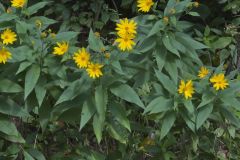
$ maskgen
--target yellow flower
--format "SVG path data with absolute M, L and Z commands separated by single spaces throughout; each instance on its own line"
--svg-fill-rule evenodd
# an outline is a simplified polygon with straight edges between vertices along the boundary
M 11 54 L 7 49 L 3 48 L 0 50 L 0 63 L 1 63 L 5 64 L 9 58 L 10 60 L 11 58 Z
M 26 1 L 27 0 L 11 0 L 12 6 L 13 7 L 18 8 L 22 8 L 24 5 Z
M 118 44 L 118 47 L 123 51 L 128 50 L 128 51 L 132 50 L 134 45 L 135 45 L 135 43 L 130 35 L 129 36 L 127 35 L 123 36 L 125 37 L 120 37 L 115 40 L 115 42 L 119 43 Z
M 214 88 L 218 91 L 220 89 L 222 90 L 226 88 L 229 84 L 225 78 L 224 74 L 222 73 L 218 74 L 215 74 L 215 75 L 211 77 L 210 81 L 213 85 Z
M 3 40 L 3 44 L 9 45 L 7 44 L 13 44 L 13 42 L 15 42 L 17 40 L 16 37 L 17 36 L 15 32 L 14 32 L 10 29 L 9 28 L 5 30 L 4 31 L 1 35 L 1 39 Z
M 149 12 L 150 9 L 154 3 L 152 0 L 138 0 L 137 2 L 138 4 L 137 5 L 139 9 L 137 10 L 140 11 L 145 12 Z
M 73 58 L 75 62 L 79 68 L 86 68 L 88 66 L 90 58 L 90 54 L 87 52 L 85 48 L 82 48 L 77 51 L 79 52 L 74 53 L 74 57 Z
M 119 23 L 116 24 L 117 27 L 116 28 L 118 36 L 123 37 L 126 35 L 136 36 L 134 35 L 138 32 L 136 32 L 137 23 L 133 20 L 129 20 L 126 18 L 124 19 L 120 19 Z
M 54 47 L 54 51 L 53 54 L 58 55 L 62 55 L 68 51 L 69 45 L 67 42 L 63 42 L 61 43 L 57 42 L 57 47 Z
M 179 86 L 178 92 L 180 93 L 178 94 L 183 94 L 184 95 L 186 99 L 191 98 L 193 93 L 194 93 L 194 90 L 192 80 L 190 80 L 185 83 L 184 79 L 183 81 L 182 79 L 181 82 Z
M 93 78 L 94 79 L 99 77 L 103 75 L 102 70 L 101 72 L 101 67 L 102 69 L 103 65 L 96 63 L 97 64 L 91 63 L 90 63 L 87 68 L 86 70 L 88 73 L 89 77 Z
M 207 76 L 209 74 L 209 70 L 205 67 L 201 67 L 198 73 L 199 73 L 198 76 L 199 78 L 203 78 Z

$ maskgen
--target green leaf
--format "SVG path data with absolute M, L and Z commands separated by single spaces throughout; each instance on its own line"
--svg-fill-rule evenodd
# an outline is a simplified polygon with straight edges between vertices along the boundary
M 178 71 L 177 64 L 175 60 L 176 59 L 171 59 L 170 56 L 166 62 L 165 61 L 165 65 L 164 67 L 170 76 L 173 80 L 175 84 L 176 86 L 178 82 Z
M 1 13 L 0 19 L 0 23 L 3 22 L 10 21 L 14 19 L 15 19 L 19 18 L 17 16 L 13 14 L 3 13 L 2 15 Z
M 180 55 L 178 51 L 171 43 L 170 39 L 168 35 L 164 35 L 162 39 L 164 45 L 167 49 L 168 50 L 173 53 L 179 57 L 180 57 Z
M 165 137 L 172 127 L 176 119 L 176 116 L 174 112 L 170 112 L 168 113 L 164 116 L 163 123 L 161 129 L 161 135 L 160 137 L 162 137 L 159 139 L 163 139 Z
M 220 37 L 218 40 L 213 43 L 212 44 L 212 48 L 215 49 L 222 49 L 227 47 L 231 42 L 232 41 L 232 37 Z
M 87 123 L 91 118 L 95 112 L 94 104 L 89 100 L 87 101 L 85 101 L 83 105 L 81 116 L 80 126 L 79 131 L 83 130 L 82 129 Z
M 213 108 L 213 104 L 209 104 L 199 109 L 198 110 L 196 124 L 196 129 L 199 129 L 208 118 L 212 112 Z
M 201 43 L 195 40 L 187 34 L 181 33 L 182 32 L 178 32 L 174 34 L 176 35 L 175 36 L 178 42 L 180 42 L 187 48 L 189 47 L 196 50 L 201 49 L 210 48 Z
M 28 113 L 27 112 L 22 109 L 24 108 L 22 108 L 12 100 L 8 98 L 1 96 L 0 97 L 0 113 L 6 114 L 8 115 L 20 117 L 24 117 L 28 116 Z
M 233 112 L 229 111 L 228 109 L 224 107 L 220 107 L 220 111 L 222 115 L 234 125 L 239 128 L 240 124 L 240 123 L 239 119 L 235 116 Z
M 96 113 L 93 119 L 93 129 L 97 139 L 98 143 L 100 143 L 102 139 L 102 133 L 104 125 L 104 121 L 100 118 L 99 117 Z
M 15 125 L 13 125 L 15 124 L 11 122 L 11 120 L 6 117 L 2 115 L 0 117 L 0 132 L 4 133 L 5 134 L 9 137 L 15 137 L 15 140 L 12 142 L 24 143 L 25 143 L 25 142 L 21 135 L 18 131 Z M 10 140 L 12 139 L 8 139 L 6 140 Z M 3 137 L 5 137 L 4 135 Z
M 24 97 L 25 101 L 28 96 L 32 91 L 36 85 L 38 80 L 40 76 L 40 67 L 37 65 L 32 65 L 32 66 L 27 72 L 25 78 L 25 84 Z
M 46 159 L 42 153 L 36 149 L 32 148 L 30 149 L 28 149 L 27 152 L 33 157 L 37 160 L 46 160 Z
M 22 87 L 16 83 L 13 82 L 7 79 L 4 79 L 0 80 L 0 92 L 9 93 L 18 93 L 23 91 Z
M 139 106 L 144 109 L 145 107 L 144 105 L 137 94 L 129 85 L 125 84 L 123 84 L 110 88 L 110 90 L 111 92 L 118 97 L 127 101 L 135 104 Z
M 126 112 L 124 109 L 124 108 L 121 104 L 114 102 L 110 105 L 110 111 L 115 119 L 124 127 L 130 131 L 131 131 L 130 127 L 130 123 L 127 117 Z
M 173 81 L 171 80 L 170 79 L 168 76 L 156 70 L 155 69 L 155 73 L 157 77 L 162 84 L 164 88 L 172 94 L 175 95 L 177 92 L 177 88 Z
M 42 9 L 44 7 L 48 4 L 52 2 L 50 1 L 46 2 L 39 2 L 27 8 L 27 12 L 28 16 L 29 16 L 38 12 L 38 10 Z
M 112 122 L 109 122 L 111 123 L 108 123 L 107 128 L 108 130 L 110 135 L 115 139 L 124 144 L 126 144 L 128 136 L 126 131 L 123 127 L 122 129 L 122 126 L 116 123 Z
M 30 66 L 31 66 L 32 63 L 30 62 L 22 62 L 19 67 L 17 72 L 15 73 L 17 74 L 21 73 L 23 71 Z
M 79 33 L 80 32 L 76 32 L 71 31 L 67 32 L 62 32 L 57 34 L 55 40 L 56 41 L 60 41 L 58 42 L 62 41 L 66 41 L 67 42 L 77 37 Z
M 156 34 L 157 33 L 159 33 L 161 29 L 162 30 L 164 28 L 164 24 L 163 24 L 162 20 L 160 20 L 156 22 L 148 34 L 147 38 L 148 37 L 149 37 Z
M 91 28 L 90 31 L 88 39 L 90 49 L 91 49 L 96 52 L 101 52 L 101 50 L 105 48 L 103 44 L 103 43 L 100 38 L 95 35 L 92 30 Z
M 168 110 L 172 108 L 173 108 L 173 103 L 171 99 L 167 99 L 163 97 L 158 97 L 154 99 L 153 99 L 146 108 L 144 112 L 144 114 L 148 112 L 150 112 L 150 114 L 160 113 Z
M 199 108 L 200 108 L 214 101 L 215 97 L 215 95 L 211 92 L 205 92 L 204 94 L 203 92 L 201 103 L 196 107 Z
M 99 118 L 100 118 L 104 121 L 105 121 L 105 117 L 107 106 L 108 97 L 106 89 L 102 89 L 104 88 L 102 86 L 98 86 L 97 88 L 96 86 L 95 95 L 95 103 L 97 112 L 99 116 Z
M 25 151 L 23 151 L 24 159 L 25 160 L 35 160 L 30 154 Z
M 41 79 L 37 85 L 36 84 L 35 91 L 36 97 L 38 101 L 39 106 L 41 106 L 43 101 L 46 94 L 46 89 L 44 88 L 44 84 L 45 84 L 43 79 Z
M 199 17 L 200 16 L 199 13 L 195 12 L 189 12 L 188 14 L 192 16 L 196 16 Z
M 61 95 L 57 101 L 55 105 L 57 105 L 63 102 L 67 101 L 72 100 L 77 96 L 82 93 L 86 92 L 89 88 L 91 84 L 91 82 L 84 77 L 82 77 L 82 78 L 71 83 L 68 88 L 64 90 L 64 91 Z
M 193 104 L 191 100 L 186 100 L 184 99 L 183 103 L 184 101 L 184 105 L 190 114 L 194 113 L 194 109 L 195 111 Z

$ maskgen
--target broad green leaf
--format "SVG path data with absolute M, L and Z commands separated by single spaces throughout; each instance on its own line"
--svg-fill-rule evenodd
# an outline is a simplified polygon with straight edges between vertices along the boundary
M 157 77 L 165 89 L 171 93 L 171 94 L 175 95 L 177 92 L 177 88 L 173 81 L 171 80 L 170 79 L 168 76 L 156 70 L 155 69 L 155 73 Z
M 29 16 L 38 12 L 38 10 L 42 9 L 43 8 L 52 1 L 45 2 L 47 1 L 44 2 L 39 2 L 27 8 L 27 12 L 28 16 Z
M 190 114 L 194 113 L 194 109 L 195 111 L 194 106 L 191 100 L 186 100 L 184 99 L 183 103 L 184 101 L 184 105 Z
M 30 66 L 31 66 L 32 63 L 30 62 L 22 62 L 19 67 L 17 73 L 16 71 L 16 75 L 22 72 L 27 68 Z
M 96 86 L 95 95 L 95 103 L 97 112 L 99 116 L 99 118 L 101 118 L 104 122 L 105 118 L 105 117 L 107 106 L 108 97 L 106 89 L 105 90 L 102 86 L 98 86 L 97 88 Z
M 86 92 L 89 88 L 91 84 L 91 82 L 87 79 L 85 77 L 81 77 L 81 79 L 75 81 L 70 84 L 68 88 L 64 90 L 64 91 L 61 95 L 57 101 L 55 105 L 59 104 L 66 101 L 72 100 L 77 96 L 82 93 Z
M 167 99 L 163 97 L 158 97 L 154 99 L 153 99 L 146 108 L 144 112 L 144 114 L 150 112 L 148 113 L 152 114 L 163 112 L 169 110 L 169 109 L 173 108 L 173 103 L 171 99 Z
M 173 53 L 179 57 L 180 57 L 180 55 L 178 51 L 172 44 L 168 35 L 164 35 L 162 39 L 164 45 L 167 49 L 168 50 Z
M 239 128 L 240 124 L 240 123 L 239 119 L 235 116 L 233 112 L 229 111 L 228 109 L 224 107 L 220 107 L 220 111 L 222 115 L 234 125 Z
M 204 94 L 203 92 L 201 103 L 196 107 L 199 108 L 200 108 L 214 101 L 215 97 L 215 95 L 211 92 L 205 92 Z
M 42 16 L 35 16 L 31 18 L 28 23 L 35 24 L 36 20 L 37 20 L 41 21 L 42 25 L 42 28 L 40 29 L 45 29 L 50 25 L 57 23 L 57 21 L 53 19 L 50 19 L 46 17 Z M 63 38 L 62 40 L 64 40 Z
M 102 119 L 101 120 L 97 114 L 95 114 L 93 120 L 93 129 L 97 139 L 98 143 L 100 143 L 102 139 L 102 133 L 104 125 L 104 121 Z
M 88 39 L 90 49 L 91 49 L 96 52 L 102 52 L 100 51 L 106 48 L 104 46 L 103 43 L 100 38 L 95 35 L 92 30 L 91 28 Z
M 25 151 L 23 151 L 24 159 L 25 160 L 35 160 L 30 154 Z
M 198 109 L 196 124 L 196 129 L 199 129 L 208 118 L 212 112 L 213 108 L 213 104 L 209 104 L 205 106 L 199 109 Z
M 163 20 L 158 20 L 153 26 L 152 28 L 148 34 L 147 38 L 148 37 L 149 37 L 156 34 L 156 33 L 160 32 L 160 29 L 161 31 L 164 27 L 164 25 L 162 21 Z
M 221 37 L 213 43 L 212 44 L 212 48 L 215 49 L 221 49 L 225 48 L 231 43 L 232 39 L 232 37 Z
M 36 97 L 38 101 L 39 106 L 41 106 L 47 91 L 46 90 L 44 87 L 45 83 L 44 79 L 40 78 L 40 80 L 36 86 L 35 87 L 35 91 Z
M 120 104 L 115 102 L 111 104 L 110 107 L 110 111 L 115 119 L 124 127 L 130 131 L 131 131 L 130 127 L 130 123 L 127 117 L 126 112 L 124 109 L 124 107 Z
M 196 16 L 199 17 L 200 16 L 199 13 L 195 12 L 189 12 L 188 14 L 192 16 Z
M 89 100 L 90 101 L 85 101 L 83 105 L 81 116 L 80 126 L 79 131 L 83 130 L 82 129 L 87 123 L 91 118 L 95 112 L 95 109 L 93 103 Z
M 0 92 L 9 93 L 18 93 L 23 91 L 22 87 L 16 83 L 13 82 L 7 79 L 1 79 L 0 82 Z
M 195 50 L 208 48 L 208 47 L 201 43 L 195 40 L 187 34 L 181 33 L 182 32 L 177 32 L 176 31 L 175 36 L 178 42 L 182 43 L 186 48 L 190 47 L 191 48 L 195 49 Z
M 115 139 L 124 144 L 128 143 L 127 142 L 128 135 L 127 134 L 126 129 L 122 128 L 122 126 L 117 124 L 113 122 L 109 122 L 111 123 L 108 123 L 107 128 L 108 130 L 110 135 Z
M 178 82 L 178 71 L 177 64 L 175 60 L 176 59 L 172 59 L 169 57 L 167 61 L 165 63 L 164 67 L 170 76 L 173 80 L 175 84 L 176 86 Z
M 28 153 L 37 160 L 46 160 L 46 159 L 42 153 L 36 149 L 32 148 L 31 148 L 27 150 Z
M 1 13 L 0 19 L 0 23 L 3 22 L 9 21 L 19 18 L 14 14 L 3 13 L 2 15 Z
M 79 33 L 80 32 L 76 32 L 71 31 L 67 32 L 62 32 L 57 34 L 55 39 L 53 40 L 61 42 L 62 41 L 66 41 L 67 42 L 77 37 Z
M 172 127 L 176 119 L 176 116 L 174 112 L 170 112 L 168 113 L 164 116 L 163 123 L 161 129 L 161 136 L 160 136 L 162 140 L 164 137 L 165 137 Z
M 33 65 L 27 72 L 25 78 L 25 82 L 24 97 L 25 100 L 32 91 L 36 85 L 38 80 L 40 76 L 40 67 L 37 65 Z
M 4 133 L 5 134 L 10 136 L 21 137 L 21 136 L 13 122 L 11 122 L 11 120 L 6 117 L 2 115 L 1 114 L 0 121 L 0 132 Z M 21 140 L 23 139 L 22 137 Z
M 22 108 L 12 100 L 2 96 L 0 96 L 0 113 L 6 114 L 12 116 L 20 117 L 24 117 L 28 116 L 28 113 L 27 112 L 22 109 L 24 108 Z
M 125 84 L 123 84 L 110 88 L 110 90 L 111 92 L 118 97 L 127 101 L 135 104 L 139 106 L 144 109 L 145 107 L 144 105 L 137 94 L 129 85 Z
M 157 46 L 153 52 L 153 55 L 155 55 L 156 60 L 159 72 L 160 70 L 161 72 L 165 64 L 167 55 L 167 51 L 164 47 L 160 46 Z

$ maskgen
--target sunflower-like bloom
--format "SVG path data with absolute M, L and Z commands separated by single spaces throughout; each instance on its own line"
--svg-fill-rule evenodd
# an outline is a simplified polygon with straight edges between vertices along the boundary
M 147 12 L 149 12 L 150 9 L 154 3 L 152 0 L 138 0 L 137 3 L 138 3 L 137 6 L 139 8 L 138 11 Z
M 57 42 L 57 46 L 53 48 L 55 49 L 54 50 L 53 54 L 58 55 L 62 55 L 66 53 L 68 51 L 69 45 L 67 42 L 63 42 L 61 43 Z
M 86 70 L 89 76 L 90 77 L 94 79 L 95 79 L 103 75 L 102 70 L 101 72 L 101 67 L 102 69 L 103 65 L 97 63 L 93 64 L 95 63 L 90 63 L 87 68 Z
M 87 68 L 87 67 L 89 63 L 90 58 L 90 54 L 87 52 L 85 48 L 82 48 L 78 50 L 79 51 L 74 53 L 74 57 L 73 58 L 75 62 L 79 68 Z
M 219 89 L 224 90 L 229 84 L 225 78 L 225 75 L 222 73 L 218 74 L 213 75 L 210 79 L 211 84 L 212 83 L 214 88 L 218 91 Z
M 185 83 L 184 79 L 183 81 L 182 79 L 181 82 L 179 86 L 178 92 L 179 94 L 183 94 L 185 97 L 185 99 L 191 98 L 194 92 L 194 90 L 192 80 L 190 80 Z
M 5 64 L 9 58 L 10 60 L 11 58 L 11 54 L 7 49 L 3 48 L 1 49 L 0 50 L 0 63 L 1 63 Z
M 205 77 L 209 74 L 209 70 L 205 67 L 201 67 L 198 73 L 198 77 L 200 78 L 204 78 Z
M 128 51 L 132 50 L 134 45 L 135 45 L 135 43 L 133 39 L 129 34 L 129 36 L 127 35 L 123 36 L 125 37 L 120 37 L 115 40 L 115 42 L 119 43 L 118 44 L 118 48 L 119 46 L 120 50 L 124 51 L 128 50 Z
M 116 28 L 118 36 L 123 37 L 126 35 L 130 35 L 135 37 L 135 36 L 137 32 L 136 33 L 137 23 L 133 20 L 129 20 L 126 18 L 124 19 L 120 19 L 119 23 L 116 24 L 117 27 Z
M 3 44 L 8 45 L 9 44 L 13 44 L 13 42 L 15 42 L 17 40 L 16 37 L 17 36 L 16 33 L 11 30 L 12 29 L 7 28 L 6 31 L 5 29 L 1 35 L 1 38 L 3 42 Z
M 26 1 L 27 0 L 11 0 L 11 4 L 13 4 L 10 6 L 17 8 L 21 8 L 25 5 Z

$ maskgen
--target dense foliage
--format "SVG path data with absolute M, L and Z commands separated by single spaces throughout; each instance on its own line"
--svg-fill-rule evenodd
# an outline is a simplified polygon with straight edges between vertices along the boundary
M 220 0 L 202 1 L 180 0 L 58 0 L 0 0 L 0 142 L 0 159 L 9 160 L 17 159 L 32 160 L 141 160 L 181 160 L 226 160 L 240 160 L 240 129 L 240 31 L 240 0 Z

